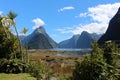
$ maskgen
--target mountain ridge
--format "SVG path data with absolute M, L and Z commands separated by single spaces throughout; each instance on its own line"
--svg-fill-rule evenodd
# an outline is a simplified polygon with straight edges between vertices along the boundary
M 90 48 L 90 46 L 95 39 L 98 40 L 101 36 L 103 34 L 99 34 L 99 35 L 95 33 L 88 33 L 87 31 L 83 31 L 80 36 L 80 34 L 77 35 L 73 35 L 71 38 L 60 42 L 59 44 L 61 48 L 84 48 L 82 49 L 86 48 Z M 86 43 L 87 41 L 87 45 Z M 85 41 L 85 42 L 84 43 L 84 41 Z
M 44 49 L 57 48 L 58 46 L 58 45 L 46 32 L 44 28 L 45 27 L 40 26 L 40 27 L 34 30 L 34 31 L 23 40 L 22 39 L 22 43 L 25 47 L 26 43 L 25 45 L 25 39 L 27 40 L 27 46 L 32 49 Z
M 105 33 L 98 41 L 99 45 L 100 44 L 106 43 L 105 42 L 110 40 L 115 41 L 120 41 L 120 36 L 118 34 L 120 31 L 120 7 L 117 12 L 110 21 L 108 27 L 108 28 Z

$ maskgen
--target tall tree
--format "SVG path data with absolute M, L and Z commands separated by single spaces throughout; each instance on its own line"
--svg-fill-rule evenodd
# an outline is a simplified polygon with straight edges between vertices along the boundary
M 11 11 L 8 13 L 8 17 L 12 20 L 12 25 L 14 26 L 16 34 L 17 34 L 17 39 L 18 37 L 19 43 L 20 52 L 22 55 L 22 62 L 23 60 L 23 56 L 22 49 L 19 37 L 18 32 L 16 26 L 16 24 L 14 20 L 17 16 L 17 14 Z
M 27 41 L 26 34 L 28 30 L 29 29 L 23 28 L 22 33 L 24 34 L 25 40 L 25 44 L 26 52 L 27 62 L 29 62 L 29 57 L 27 49 L 28 49 Z

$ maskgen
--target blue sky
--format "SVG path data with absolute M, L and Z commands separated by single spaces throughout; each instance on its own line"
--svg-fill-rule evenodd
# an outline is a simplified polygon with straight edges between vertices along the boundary
M 15 20 L 17 24 L 17 28 L 20 34 L 21 30 L 25 27 L 29 30 L 27 34 L 33 33 L 34 29 L 40 26 L 44 26 L 44 29 L 45 27 L 47 33 L 57 42 L 67 39 L 76 34 L 81 34 L 82 31 L 87 31 L 90 33 L 95 33 L 93 32 L 100 34 L 105 32 L 108 26 L 109 21 L 117 11 L 117 10 L 120 6 L 120 1 L 118 0 L 33 0 L 35 1 L 31 0 L 0 0 L 0 14 L 2 15 L 6 15 L 9 11 L 13 11 L 18 14 L 17 18 Z

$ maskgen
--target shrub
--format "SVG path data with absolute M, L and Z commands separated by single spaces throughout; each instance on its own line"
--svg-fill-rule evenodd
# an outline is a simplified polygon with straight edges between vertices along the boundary
M 46 79 L 48 79 L 50 77 L 51 73 L 50 67 L 49 69 L 40 59 L 40 61 L 33 63 L 31 63 L 29 69 L 29 73 L 33 76 L 37 78 L 37 80 Z
M 109 53 L 111 57 L 114 56 L 111 54 L 116 53 L 116 49 L 115 51 L 116 48 L 111 47 L 110 46 L 108 51 L 106 50 L 107 49 L 103 50 L 104 48 L 100 48 L 98 44 L 95 42 L 92 46 L 92 48 L 91 55 L 90 55 L 86 57 L 85 58 L 82 62 L 77 62 L 75 68 L 73 72 L 73 75 L 72 80 L 119 80 L 120 76 L 120 72 L 116 67 L 115 65 L 114 65 L 117 59 L 118 58 L 114 58 L 113 57 L 111 62 L 109 59 L 112 59 L 108 56 L 109 57 L 105 56 L 105 52 L 107 56 L 108 53 Z M 107 46 L 104 47 L 106 48 L 109 46 L 105 47 Z
M 116 64 L 119 54 L 120 54 L 119 51 L 117 44 L 116 44 L 113 42 L 106 42 L 102 48 L 102 49 L 104 52 L 103 57 L 104 55 L 104 59 L 107 61 L 105 62 L 111 65 L 116 66 Z
M 17 73 L 26 72 L 29 67 L 29 65 L 25 63 L 18 59 L 8 59 L 10 60 L 4 59 L 0 59 L 0 72 L 3 73 L 1 72 L 8 73 Z

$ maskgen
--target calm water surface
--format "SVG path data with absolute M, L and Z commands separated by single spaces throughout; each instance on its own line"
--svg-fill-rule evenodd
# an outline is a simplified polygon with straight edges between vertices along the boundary
M 49 49 L 52 51 L 57 51 L 57 56 L 84 56 L 85 54 L 89 54 L 91 50 L 92 49 L 72 49 L 60 48 L 57 48 L 53 49 Z M 64 52 L 64 53 L 63 54 L 63 52 Z

